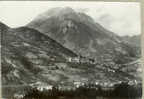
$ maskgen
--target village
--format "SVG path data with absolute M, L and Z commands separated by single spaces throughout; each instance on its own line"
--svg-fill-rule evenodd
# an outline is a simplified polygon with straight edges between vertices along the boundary
M 107 90 L 113 90 L 117 84 L 118 85 L 119 85 L 123 83 L 126 83 L 130 86 L 137 86 L 139 83 L 135 80 L 125 82 L 121 81 L 110 82 L 110 81 L 105 82 L 97 81 L 90 82 L 87 80 L 83 80 L 85 81 L 79 81 L 67 82 L 63 82 L 63 81 L 56 85 L 55 86 L 53 85 L 48 84 L 44 83 L 38 82 L 31 84 L 30 85 L 30 86 L 39 90 L 40 91 L 49 90 L 53 90 L 51 89 L 55 88 L 62 91 L 63 90 L 76 90 L 78 88 L 83 87 L 85 88 L 98 90 L 100 87 L 101 89 L 106 91 Z

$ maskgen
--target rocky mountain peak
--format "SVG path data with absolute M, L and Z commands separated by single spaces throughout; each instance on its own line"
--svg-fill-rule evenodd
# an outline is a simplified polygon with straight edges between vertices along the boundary
M 129 55 L 129 51 L 127 51 L 127 49 L 123 47 L 122 41 L 120 37 L 114 33 L 108 30 L 107 30 L 99 24 L 94 21 L 91 17 L 84 13 L 73 10 L 72 8 L 67 7 L 65 8 L 54 8 L 47 11 L 39 16 L 38 15 L 38 19 L 35 19 L 27 25 L 28 27 L 36 29 L 45 34 L 49 36 L 67 48 L 74 51 L 75 53 L 80 54 L 83 56 L 96 58 L 99 56 L 106 54 L 114 53 L 116 52 L 123 55 L 124 51 L 126 55 Z M 119 50 L 115 49 L 117 48 L 121 49 Z

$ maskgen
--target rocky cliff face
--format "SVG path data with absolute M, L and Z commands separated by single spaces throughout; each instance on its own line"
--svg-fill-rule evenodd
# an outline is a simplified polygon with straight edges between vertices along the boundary
M 37 17 L 31 22 L 26 26 L 36 29 L 49 36 L 58 42 L 62 45 L 69 49 L 74 51 L 74 52 L 83 56 L 95 58 L 101 58 L 98 56 L 108 56 L 112 57 L 112 59 L 121 55 L 121 57 L 134 57 L 136 56 L 135 49 L 130 45 L 123 42 L 121 37 L 107 30 L 99 24 L 94 21 L 91 17 L 83 13 L 81 13 L 77 12 L 70 8 L 56 8 L 49 10 L 44 13 L 43 13 Z M 120 62 L 125 63 L 127 62 L 123 60 L 119 60 Z M 129 49 L 130 47 L 131 51 Z

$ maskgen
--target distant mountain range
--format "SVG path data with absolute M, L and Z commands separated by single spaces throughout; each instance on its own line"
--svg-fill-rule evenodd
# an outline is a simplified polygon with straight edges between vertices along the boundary
M 123 38 L 107 30 L 97 23 L 89 16 L 83 13 L 79 13 L 70 8 L 54 8 L 40 15 L 27 25 L 27 26 L 15 28 L 11 28 L 0 22 L 1 46 L 1 51 L 2 77 L 3 95 L 10 95 L 11 92 L 19 91 L 19 88 L 13 89 L 13 86 L 25 86 L 37 83 L 49 85 L 56 85 L 63 82 L 67 86 L 72 86 L 72 82 L 77 81 L 89 81 L 93 82 L 97 81 L 104 82 L 113 82 L 129 80 L 140 80 L 137 74 L 139 74 L 138 68 L 139 64 L 128 66 L 129 70 L 128 73 L 126 66 L 120 70 L 119 64 L 126 64 L 130 62 L 134 61 L 140 58 L 140 54 L 136 51 L 141 49 L 134 44 L 130 44 Z M 94 58 L 96 63 L 94 64 L 87 63 L 71 62 L 67 60 L 74 58 L 78 59 L 79 57 L 83 57 L 87 59 Z M 103 63 L 107 60 L 110 60 L 106 63 Z M 7 89 L 10 88 L 10 90 Z
M 141 47 L 141 35 L 136 35 L 132 36 L 124 36 L 122 37 L 124 40 L 125 41 L 129 42 L 128 43 L 138 47 Z

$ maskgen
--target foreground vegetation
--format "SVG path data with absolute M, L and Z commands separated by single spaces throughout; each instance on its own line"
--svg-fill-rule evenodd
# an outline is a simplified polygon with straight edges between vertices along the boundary
M 74 90 L 70 89 L 72 90 L 59 90 L 58 88 L 54 87 L 53 88 L 49 90 L 45 90 L 41 91 L 36 88 L 32 88 L 29 90 L 27 92 L 23 97 L 16 97 L 13 99 L 19 99 L 17 98 L 22 99 L 141 99 L 142 93 L 142 88 L 141 84 L 136 85 L 138 86 L 129 85 L 126 83 L 122 83 L 120 84 L 116 84 L 113 89 L 105 89 L 99 86 L 91 87 L 81 86 L 77 88 Z

